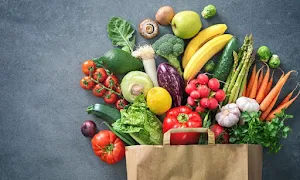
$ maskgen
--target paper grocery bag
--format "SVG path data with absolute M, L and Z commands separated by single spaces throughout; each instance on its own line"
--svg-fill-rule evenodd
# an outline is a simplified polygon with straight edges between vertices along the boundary
M 213 132 L 205 128 L 188 128 L 186 129 L 172 129 L 164 134 L 164 145 L 150 146 L 152 145 L 144 145 L 130 146 L 126 147 L 126 158 L 127 174 L 128 180 L 261 180 L 262 176 L 262 147 L 258 145 L 246 144 L 241 145 L 233 144 L 215 144 L 215 141 Z M 170 134 L 177 132 L 199 132 L 208 133 L 208 145 L 170 145 Z

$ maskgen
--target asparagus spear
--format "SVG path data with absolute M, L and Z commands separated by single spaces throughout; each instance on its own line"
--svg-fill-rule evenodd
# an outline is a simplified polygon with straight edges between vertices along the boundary
M 239 74 L 234 74 L 238 77 L 234 80 L 232 87 L 233 86 L 230 92 L 229 103 L 235 102 L 238 97 L 242 84 L 242 82 L 245 77 L 249 67 L 249 65 L 251 61 L 251 56 L 253 49 L 253 43 L 251 38 L 250 40 L 250 44 L 248 47 L 246 52 L 243 57 L 242 62 L 244 63 L 240 63 L 239 67 L 241 67 L 240 72 L 237 73 Z

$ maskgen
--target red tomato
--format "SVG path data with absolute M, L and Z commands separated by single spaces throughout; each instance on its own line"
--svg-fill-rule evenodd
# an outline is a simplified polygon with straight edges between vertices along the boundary
M 116 103 L 116 102 L 118 98 L 118 97 L 115 93 L 108 91 L 105 93 L 104 100 L 107 104 L 112 104 Z
M 101 83 L 102 82 L 105 80 L 106 80 L 107 76 L 107 74 L 104 68 L 97 68 L 94 73 L 93 76 L 94 79 Z
M 82 65 L 82 72 L 86 75 L 90 75 L 90 73 L 94 71 L 96 67 L 96 65 L 93 60 L 86 60 Z
M 179 106 L 181 107 L 176 107 L 169 110 L 167 113 L 163 123 L 163 133 L 167 132 L 169 129 L 176 128 L 193 128 L 202 127 L 202 120 L 200 116 L 197 112 L 192 111 L 189 107 L 185 106 Z M 171 134 L 171 144 L 175 145 L 179 145 L 192 144 L 198 143 L 200 134 L 198 133 L 173 133 L 175 134 Z
M 120 94 L 121 94 L 121 88 L 119 84 L 117 85 L 116 86 L 115 91 Z
M 107 90 L 103 87 L 101 86 L 103 85 L 98 84 L 94 86 L 96 87 L 93 88 L 93 95 L 97 97 L 103 97 L 103 96 L 106 92 Z
M 216 143 L 221 144 L 225 144 L 229 143 L 229 135 L 225 130 L 223 127 L 218 124 L 215 124 L 211 126 L 210 129 L 214 132 L 215 136 Z
M 205 74 L 199 74 L 197 77 L 198 82 L 202 85 L 206 85 L 208 83 L 209 79 L 207 75 Z
M 80 81 L 80 85 L 83 89 L 88 90 L 92 89 L 95 84 L 92 80 L 91 77 L 87 76 L 83 77 Z
M 124 99 L 119 99 L 116 103 L 116 108 L 119 110 L 124 109 L 124 107 L 129 103 Z
M 113 88 L 118 84 L 118 78 L 114 75 L 109 75 L 111 76 L 107 76 L 109 77 L 105 80 L 104 85 L 107 87 L 112 89 Z
M 96 156 L 98 156 L 100 159 L 109 164 L 114 164 L 120 161 L 124 158 L 125 154 L 125 146 L 123 142 L 112 132 L 108 130 L 103 130 L 99 132 L 92 138 L 91 142 L 93 150 Z

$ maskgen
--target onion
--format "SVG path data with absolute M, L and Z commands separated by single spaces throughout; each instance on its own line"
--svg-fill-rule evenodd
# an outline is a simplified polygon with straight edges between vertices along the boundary
M 81 130 L 82 134 L 86 137 L 92 137 L 96 134 L 97 128 L 96 124 L 91 120 L 86 120 L 81 126 Z

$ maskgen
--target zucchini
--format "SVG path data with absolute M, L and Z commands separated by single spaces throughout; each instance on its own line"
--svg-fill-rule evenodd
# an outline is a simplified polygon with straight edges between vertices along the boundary
M 120 119 L 121 115 L 119 111 L 118 110 L 107 105 L 101 104 L 96 104 L 89 106 L 86 110 L 88 114 L 91 114 L 105 121 L 109 124 L 115 123 L 114 122 L 118 119 Z
M 239 43 L 237 38 L 235 37 L 233 37 L 227 44 L 224 49 L 222 54 L 218 62 L 217 63 L 213 73 L 213 77 L 216 78 L 221 81 L 226 81 L 227 78 L 229 74 L 232 69 L 233 63 L 233 51 L 237 51 L 239 47 Z

